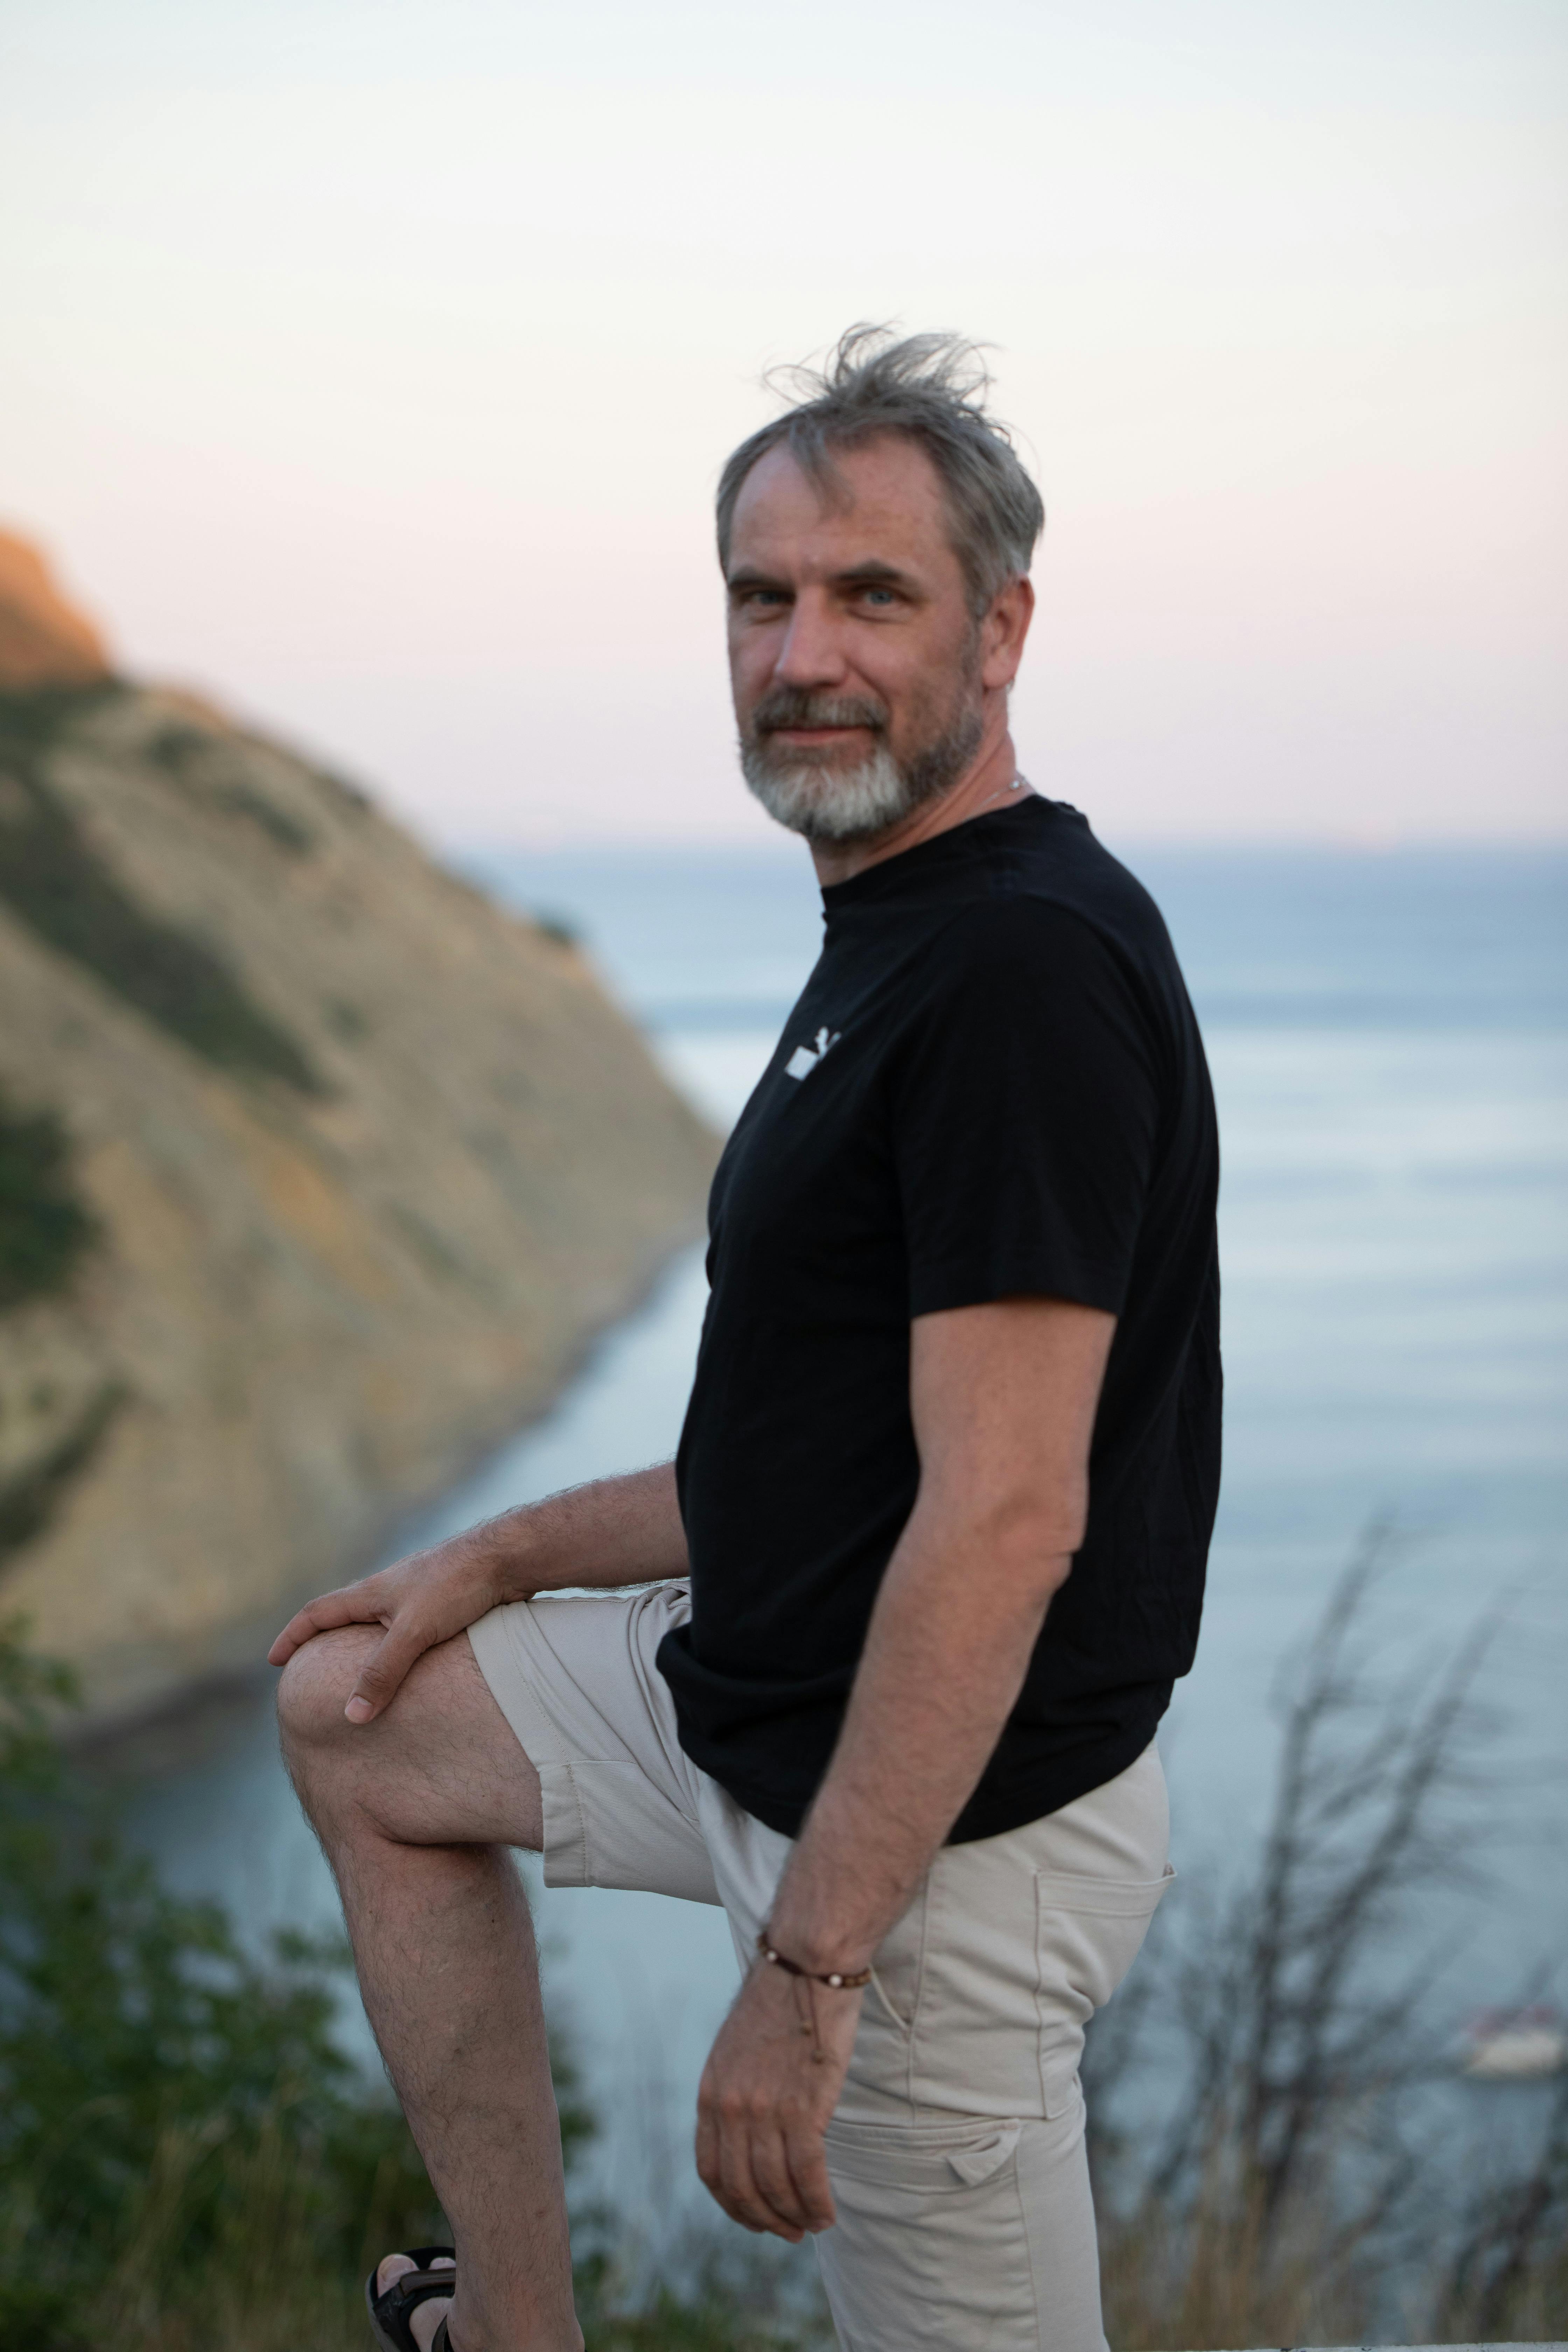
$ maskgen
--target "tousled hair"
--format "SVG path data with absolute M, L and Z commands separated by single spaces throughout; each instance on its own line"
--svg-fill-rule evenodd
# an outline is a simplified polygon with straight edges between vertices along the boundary
M 991 379 L 978 346 L 954 334 L 932 332 L 897 338 L 891 328 L 861 322 L 846 331 L 820 370 L 803 366 L 770 372 L 767 386 L 793 399 L 791 406 L 741 444 L 725 462 L 717 490 L 716 515 L 720 563 L 727 570 L 735 502 L 750 471 L 767 452 L 783 446 L 826 496 L 843 490 L 832 454 L 884 435 L 905 435 L 924 449 L 944 487 L 955 552 L 963 571 L 972 614 L 977 621 L 1007 581 L 1027 574 L 1046 516 L 1039 492 L 1018 457 L 1007 427 L 985 411 Z

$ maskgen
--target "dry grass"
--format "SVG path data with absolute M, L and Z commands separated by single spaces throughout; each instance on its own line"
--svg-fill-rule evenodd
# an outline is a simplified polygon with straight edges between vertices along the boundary
M 1091 2032 L 1087 2068 L 1110 2341 L 1121 2352 L 1179 2346 L 1198 2352 L 1272 2343 L 1528 2341 L 1568 2332 L 1568 2076 L 1531 2141 L 1520 2109 L 1509 2171 L 1479 2191 L 1453 2144 L 1466 2119 L 1436 2090 L 1448 2070 L 1429 2003 L 1442 1955 L 1420 1950 L 1396 1983 L 1386 1968 L 1392 1930 L 1410 1951 L 1408 1898 L 1456 1878 L 1483 1723 L 1469 1708 L 1469 1689 L 1485 1649 L 1485 1627 L 1452 1659 L 1377 1681 L 1367 1603 L 1389 1563 L 1390 1544 L 1375 1530 L 1351 1565 L 1281 1693 L 1282 1734 L 1276 1803 L 1257 1858 L 1224 1895 L 1161 1921 L 1129 1988 Z M 1150 2079 L 1167 2084 L 1163 2112 L 1149 2116 Z
M 1235 2347 L 1300 2344 L 1552 2342 L 1568 2341 L 1568 2249 L 1539 2253 L 1497 2294 L 1484 2284 L 1474 2293 L 1456 2290 L 1449 2252 L 1435 2243 L 1426 2270 L 1408 2266 L 1393 2285 L 1373 2263 L 1346 2265 L 1336 2237 L 1319 2215 L 1305 2211 L 1281 2231 L 1265 2221 L 1260 2197 L 1217 2196 L 1178 2217 L 1155 2201 L 1102 2231 L 1106 2330 L 1114 2352 L 1156 2352 L 1177 2346 L 1188 2352 L 1235 2352 Z
M 342 2182 L 301 2144 L 288 2102 L 236 2130 L 220 2116 L 159 2134 L 144 2175 L 115 2219 L 116 2251 L 89 2292 L 63 2297 L 47 2283 L 32 2309 L 13 2272 L 3 2341 L 26 2341 L 29 2352 L 363 2352 L 367 2333 L 361 2282 L 386 2248 L 447 2235 L 421 2180 L 413 2182 L 401 2147 L 392 2147 L 368 2182 L 353 2253 L 323 2200 L 342 2200 Z M 802 2304 L 765 2250 L 741 2249 L 735 2260 L 689 2260 L 681 2287 L 658 2283 L 628 2296 L 623 2287 L 612 2242 L 579 2263 L 576 2294 L 589 2352 L 814 2352 L 833 2343 L 818 2312 Z M 603 2225 L 584 2236 L 604 2240 Z
M 1363 2299 L 1327 2255 L 1312 2215 L 1281 2236 L 1265 2221 L 1261 2196 L 1213 2195 L 1179 2220 L 1155 2201 L 1103 2231 L 1106 2333 L 1116 2352 L 1155 2352 L 1175 2345 L 1194 2352 L 1212 2348 L 1300 2343 L 1341 2344 L 1365 2341 L 1369 2315 Z

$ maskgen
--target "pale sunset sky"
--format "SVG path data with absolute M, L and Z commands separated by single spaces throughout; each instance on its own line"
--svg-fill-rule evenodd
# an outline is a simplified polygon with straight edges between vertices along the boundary
M 960 330 L 992 344 L 996 396 L 1047 495 L 1038 622 L 1015 710 L 1023 767 L 1039 786 L 1086 808 L 1111 838 L 1408 840 L 1568 835 L 1568 5 L 1539 0 L 790 0 L 788 6 L 647 0 L 0 0 L 0 524 L 40 540 L 135 672 L 192 683 L 362 778 L 437 843 L 761 837 L 770 829 L 735 777 L 710 504 L 723 454 L 772 410 L 760 371 L 820 350 L 857 318 Z

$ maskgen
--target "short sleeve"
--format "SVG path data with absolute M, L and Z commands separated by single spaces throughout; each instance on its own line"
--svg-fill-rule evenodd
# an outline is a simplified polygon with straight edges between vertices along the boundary
M 1154 1161 L 1159 1123 L 1159 1054 L 1150 1010 L 1126 959 L 1085 919 L 1047 900 L 1023 896 L 965 910 L 931 945 L 937 974 L 899 1062 L 891 1096 L 892 1149 L 905 1222 L 911 1317 L 1023 1294 L 1060 1297 L 1117 1314 L 1121 1310 Z

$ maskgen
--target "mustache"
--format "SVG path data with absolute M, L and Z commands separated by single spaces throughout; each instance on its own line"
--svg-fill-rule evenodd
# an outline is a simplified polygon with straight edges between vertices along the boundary
M 885 705 L 867 698 L 839 698 L 781 685 L 763 698 L 752 715 L 751 730 L 754 737 L 783 730 L 819 728 L 863 728 L 880 737 L 886 730 L 888 716 Z

